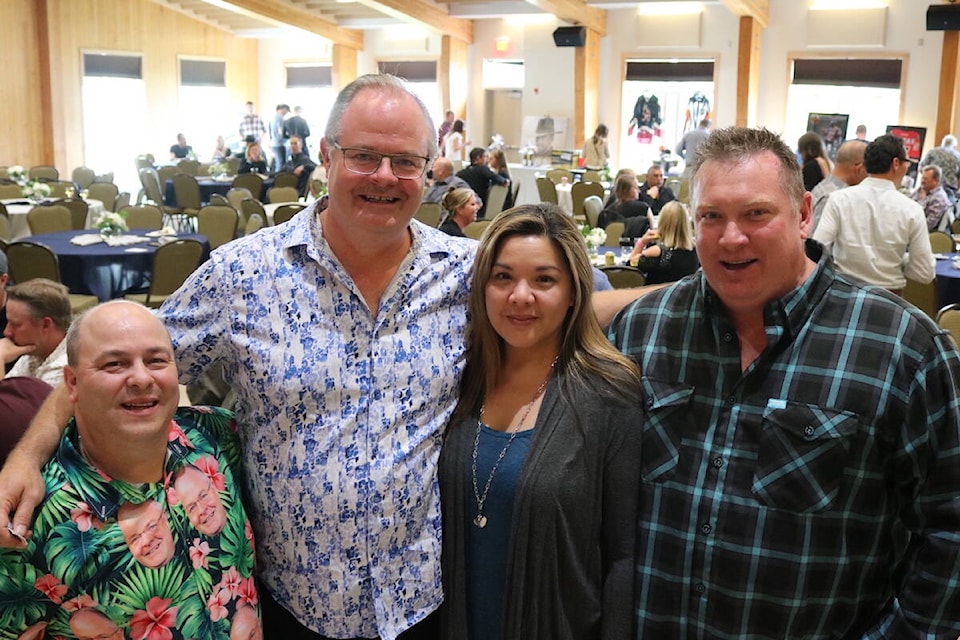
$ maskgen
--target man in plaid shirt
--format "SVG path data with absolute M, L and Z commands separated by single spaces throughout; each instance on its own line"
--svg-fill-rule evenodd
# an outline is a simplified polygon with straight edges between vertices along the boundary
M 889 292 L 839 276 L 819 243 L 807 239 L 813 209 L 793 153 L 773 132 L 733 127 L 715 132 L 701 146 L 692 189 L 701 271 L 669 287 L 647 295 L 626 308 L 611 326 L 611 340 L 641 363 L 645 406 L 637 573 L 639 638 L 956 638 L 960 632 L 960 408 L 960 358 L 949 337 L 925 315 Z
M 253 142 L 260 143 L 261 138 L 266 132 L 266 127 L 261 117 L 254 112 L 254 103 L 248 100 L 245 104 L 247 112 L 243 117 L 239 125 L 239 134 L 242 140 L 250 142 L 249 137 L 253 136 Z

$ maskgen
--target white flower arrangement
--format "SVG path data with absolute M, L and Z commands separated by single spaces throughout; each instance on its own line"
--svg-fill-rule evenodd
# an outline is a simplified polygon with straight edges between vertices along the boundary
M 50 196 L 52 189 L 49 184 L 36 180 L 28 180 L 22 187 L 22 193 L 24 197 L 26 197 L 37 200 Z
M 27 173 L 24 167 L 20 165 L 14 165 L 7 168 L 7 174 L 9 179 L 23 186 L 27 183 Z
M 581 233 L 588 248 L 593 249 L 603 245 L 606 241 L 607 235 L 605 230 L 600 228 L 592 228 L 587 225 L 583 225 L 580 229 Z
M 117 234 L 128 230 L 125 212 L 118 213 L 112 212 L 104 212 L 99 218 L 95 225 L 102 233 L 113 234 Z
M 228 174 L 229 166 L 226 162 L 214 162 L 209 165 L 209 175 L 216 177 L 225 176 Z

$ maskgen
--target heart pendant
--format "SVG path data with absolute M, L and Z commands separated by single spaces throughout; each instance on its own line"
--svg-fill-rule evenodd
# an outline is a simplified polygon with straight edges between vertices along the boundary
M 473 523 L 479 528 L 484 528 L 487 523 L 487 518 L 481 514 L 479 514 L 474 518 Z

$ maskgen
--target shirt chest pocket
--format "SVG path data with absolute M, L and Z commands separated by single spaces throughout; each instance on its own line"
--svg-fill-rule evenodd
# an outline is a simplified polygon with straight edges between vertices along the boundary
M 644 409 L 647 415 L 644 425 L 642 447 L 642 465 L 641 474 L 644 482 L 663 482 L 672 477 L 679 464 L 683 426 L 688 418 L 687 408 L 693 396 L 694 387 L 673 381 L 659 380 L 643 376 L 642 381 Z
M 760 502 L 770 507 L 798 513 L 814 513 L 829 509 L 841 490 L 847 461 L 859 424 L 858 415 L 849 412 L 826 409 L 817 406 L 787 403 L 783 408 L 766 407 L 763 415 L 757 464 L 753 479 L 752 492 Z

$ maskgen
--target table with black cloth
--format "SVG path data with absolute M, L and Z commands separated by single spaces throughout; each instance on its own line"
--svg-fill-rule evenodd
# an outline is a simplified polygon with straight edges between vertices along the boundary
M 949 304 L 960 303 L 960 269 L 953 267 L 953 260 L 960 260 L 960 253 L 945 253 L 940 255 L 947 257 L 936 261 L 936 272 L 937 308 L 939 309 Z
M 197 180 L 200 191 L 202 204 L 205 204 L 209 202 L 211 195 L 215 194 L 226 195 L 233 186 L 233 179 L 226 181 L 221 181 L 213 179 L 198 179 Z M 175 191 L 172 180 L 166 180 L 164 188 L 164 205 L 171 207 L 178 207 Z M 253 194 L 256 198 L 262 202 L 266 202 L 266 196 L 267 192 L 273 185 L 273 178 L 265 178 L 259 194 Z
M 149 238 L 148 242 L 119 246 L 110 246 L 102 242 L 85 246 L 73 244 L 69 241 L 78 235 L 90 234 L 90 230 L 68 231 L 28 236 L 22 240 L 45 245 L 58 256 L 61 279 L 72 293 L 96 295 L 101 301 L 122 297 L 127 292 L 146 289 L 150 283 L 153 255 L 159 246 L 158 238 Z M 202 260 L 206 260 L 210 250 L 207 237 L 197 234 L 177 234 L 176 239 L 196 239 L 204 245 Z M 134 229 L 123 235 L 145 236 L 149 229 Z

